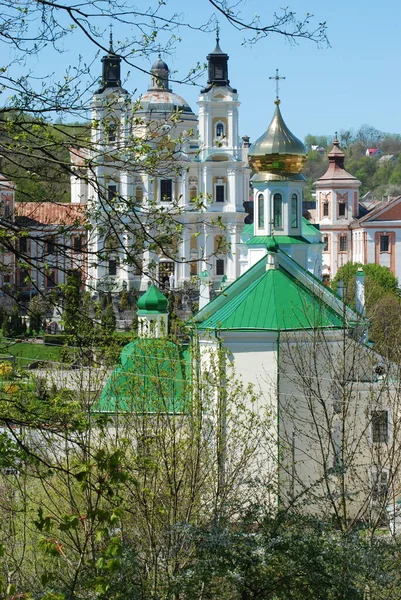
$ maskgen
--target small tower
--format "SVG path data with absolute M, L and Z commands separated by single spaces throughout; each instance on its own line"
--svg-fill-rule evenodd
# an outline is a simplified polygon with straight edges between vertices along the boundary
M 250 147 L 249 158 L 250 165 L 256 172 L 251 180 L 254 192 L 254 238 L 249 241 L 250 263 L 252 264 L 259 259 L 266 243 L 266 236 L 274 236 L 275 241 L 303 267 L 307 269 L 308 259 L 308 243 L 302 236 L 302 198 L 305 179 L 301 172 L 306 160 L 306 149 L 304 145 L 288 128 L 283 119 L 280 109 L 280 101 L 277 96 L 275 102 L 276 108 L 271 122 L 264 134 Z
M 207 56 L 208 66 L 208 76 L 207 87 L 201 93 L 207 93 L 212 87 L 221 86 L 225 86 L 229 87 L 228 70 L 228 64 L 229 56 L 221 50 L 219 43 L 219 30 L 217 30 L 216 39 L 216 46 L 212 53 Z M 237 90 L 231 90 L 235 92 Z
M 345 157 L 338 140 L 336 133 L 332 149 L 328 155 L 329 164 L 326 173 L 314 183 L 316 190 L 316 219 L 322 233 L 324 245 L 323 252 L 323 276 L 327 279 L 333 278 L 340 267 L 351 259 L 352 254 L 350 225 L 359 214 L 359 189 L 361 182 L 345 170 Z
M 147 90 L 157 90 L 170 92 L 172 91 L 169 86 L 169 68 L 167 64 L 161 59 L 160 53 L 157 60 L 153 64 L 151 68 L 151 84 Z
M 113 41 L 112 32 L 110 32 L 109 50 L 107 55 L 106 55 L 101 59 L 102 65 L 102 74 L 101 85 L 96 93 L 101 94 L 107 88 L 117 88 L 121 87 L 121 57 L 116 54 L 113 47 Z
M 168 332 L 168 300 L 159 290 L 156 285 L 151 284 L 148 290 L 141 297 L 138 301 L 138 309 L 137 313 L 138 319 L 138 331 L 140 337 L 148 337 L 157 338 L 166 337 Z

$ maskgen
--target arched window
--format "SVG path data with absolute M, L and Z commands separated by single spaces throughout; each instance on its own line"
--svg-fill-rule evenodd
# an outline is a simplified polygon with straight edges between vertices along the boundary
M 189 189 L 189 198 L 192 203 L 196 198 L 197 198 L 198 194 L 197 186 L 195 185 L 191 185 Z
M 281 228 L 282 226 L 282 195 L 279 193 L 275 193 L 273 199 L 273 226 L 276 228 Z
M 296 193 L 293 193 L 291 197 L 291 227 L 293 228 L 297 228 L 298 226 L 298 197 Z
M 143 199 L 143 189 L 141 186 L 137 186 L 135 190 L 135 199 L 137 203 L 142 203 Z
M 265 219 L 264 218 L 264 196 L 261 192 L 258 196 L 257 200 L 258 212 L 258 228 L 263 228 L 264 226 Z
M 216 134 L 216 138 L 223 137 L 224 135 L 224 124 L 220 122 L 219 121 L 216 125 L 216 129 L 215 130 Z

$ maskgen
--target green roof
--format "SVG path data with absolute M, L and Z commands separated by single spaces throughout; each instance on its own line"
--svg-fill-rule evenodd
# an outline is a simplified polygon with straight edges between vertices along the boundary
M 318 236 L 316 235 L 322 236 L 322 234 L 317 224 L 314 224 L 309 221 L 304 217 L 302 217 L 302 223 L 301 230 L 302 228 L 302 233 L 304 236 L 309 235 Z
M 302 233 L 303 237 L 308 235 L 312 236 L 322 235 L 317 225 L 313 224 L 304 217 L 302 217 Z M 254 224 L 252 223 L 250 224 L 246 224 L 243 229 L 243 235 L 254 235 Z M 276 233 L 275 237 L 279 237 Z M 286 242 L 289 243 L 295 243 L 293 242 Z M 285 243 L 284 241 L 280 243 Z M 285 236 L 280 236 L 283 237 Z M 294 236 L 297 237 L 299 236 Z
M 243 234 L 252 235 L 254 232 L 254 224 L 252 223 L 248 223 L 247 225 L 246 223 L 243 229 Z
M 147 291 L 139 298 L 138 303 L 138 314 L 149 313 L 166 313 L 168 306 L 168 301 L 166 297 L 160 292 L 156 285 L 152 284 Z
M 292 244 L 309 244 L 310 242 L 301 236 L 291 236 L 279 235 L 275 234 L 274 236 L 254 236 L 245 243 L 252 246 L 256 245 L 269 246 L 273 240 L 277 245 Z
M 120 364 L 113 371 L 93 408 L 94 412 L 101 412 L 114 413 L 120 412 L 137 413 L 181 413 L 188 410 L 190 394 L 189 388 L 190 378 L 190 355 L 188 350 L 182 349 L 174 343 L 165 339 L 144 338 L 135 340 L 123 348 L 120 358 Z
M 332 328 L 337 329 L 345 327 L 341 309 L 341 301 L 330 293 L 323 284 L 279 250 L 276 256 L 276 268 L 266 270 L 266 257 L 263 258 L 201 310 L 193 319 L 199 330 L 266 330 L 270 331 L 303 330 L 317 328 Z M 294 272 L 292 273 L 285 267 L 285 263 L 289 263 Z M 298 270 L 300 276 L 296 277 L 294 273 Z M 338 305 L 338 310 L 334 309 Z

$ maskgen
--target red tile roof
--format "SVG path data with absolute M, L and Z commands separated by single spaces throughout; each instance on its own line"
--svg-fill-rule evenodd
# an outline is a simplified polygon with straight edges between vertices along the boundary
M 83 225 L 85 221 L 86 206 L 77 204 L 50 202 L 15 202 L 15 217 L 21 217 L 35 221 L 40 224 L 45 225 Z

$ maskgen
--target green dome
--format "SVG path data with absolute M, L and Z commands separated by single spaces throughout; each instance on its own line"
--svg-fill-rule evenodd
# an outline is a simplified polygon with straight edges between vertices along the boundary
M 138 314 L 151 312 L 152 313 L 167 313 L 168 303 L 167 299 L 159 290 L 153 283 L 146 292 L 141 297 L 138 301 Z
M 278 250 L 278 245 L 276 241 L 273 237 L 269 237 L 271 238 L 267 241 L 266 246 L 267 251 L 272 252 L 277 252 Z

